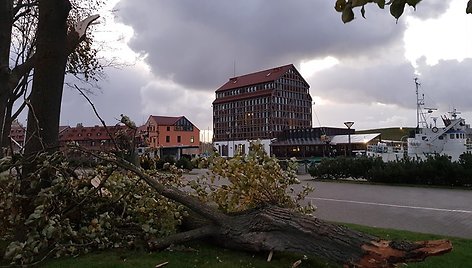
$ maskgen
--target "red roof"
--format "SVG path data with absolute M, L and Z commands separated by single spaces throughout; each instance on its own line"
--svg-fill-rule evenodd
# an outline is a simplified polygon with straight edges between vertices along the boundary
M 229 102 L 237 100 L 249 99 L 252 98 L 264 96 L 270 96 L 272 92 L 272 89 L 266 89 L 268 90 L 264 90 L 248 93 L 241 95 L 227 96 L 229 97 L 220 98 L 216 99 L 213 103 L 213 104 L 217 104 L 222 103 Z
M 161 126 L 171 126 L 175 124 L 179 120 L 184 116 L 175 117 L 161 116 L 155 116 L 151 115 L 151 116 L 156 123 Z
M 287 72 L 290 68 L 294 68 L 293 64 L 288 64 L 290 65 L 286 65 L 278 67 L 241 76 L 230 78 L 228 82 L 216 90 L 216 92 L 223 91 L 230 89 L 242 87 L 250 85 L 258 84 L 277 80 L 279 78 Z
M 108 133 L 104 126 L 84 127 L 83 126 L 77 127 L 71 127 L 64 130 L 60 135 L 60 141 L 69 141 L 90 140 L 107 140 L 112 138 L 108 134 L 114 135 L 121 130 L 126 131 L 129 129 L 125 126 L 115 125 L 117 126 L 107 126 Z

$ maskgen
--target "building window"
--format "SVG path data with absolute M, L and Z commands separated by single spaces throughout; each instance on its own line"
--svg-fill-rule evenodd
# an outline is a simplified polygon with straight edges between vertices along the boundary
M 194 143 L 194 136 L 191 136 L 190 141 L 190 143 Z
M 167 126 L 167 131 L 170 131 L 170 126 Z
M 169 143 L 170 141 L 170 136 L 166 136 L 166 142 Z
M 181 136 L 177 136 L 177 142 L 180 143 L 181 141 Z

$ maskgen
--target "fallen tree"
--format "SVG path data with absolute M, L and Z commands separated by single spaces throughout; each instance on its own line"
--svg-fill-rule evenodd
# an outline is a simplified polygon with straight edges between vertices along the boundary
M 185 186 L 178 178 L 153 171 L 148 172 L 121 158 L 111 155 L 89 153 L 89 158 L 99 159 L 104 165 L 93 171 L 77 174 L 66 158 L 58 153 L 51 156 L 43 155 L 39 171 L 56 169 L 56 175 L 48 188 L 43 188 L 34 200 L 35 211 L 29 215 L 18 214 L 14 202 L 22 196 L 15 196 L 14 180 L 8 179 L 0 183 L 10 182 L 12 186 L 0 190 L 7 199 L 0 198 L 0 214 L 5 222 L 3 226 L 14 228 L 18 219 L 23 219 L 28 230 L 27 240 L 11 242 L 4 255 L 17 264 L 25 264 L 44 259 L 51 255 L 74 255 L 91 250 L 119 247 L 135 247 L 144 242 L 150 249 L 159 250 L 172 245 L 196 239 L 206 238 L 223 247 L 255 252 L 291 252 L 320 257 L 350 267 L 392 267 L 398 263 L 422 260 L 426 257 L 446 253 L 453 248 L 448 240 L 412 242 L 406 241 L 388 241 L 338 225 L 325 222 L 301 212 L 295 207 L 281 203 L 282 207 L 270 201 L 251 202 L 251 206 L 243 206 L 239 203 L 227 212 L 218 207 L 218 201 L 209 202 L 180 189 Z M 188 212 L 190 225 L 188 231 L 176 232 L 180 222 Z M 253 181 L 254 177 L 232 171 L 237 182 L 243 182 L 245 178 Z M 229 199 L 252 199 L 247 196 L 229 196 Z M 278 167 L 269 164 L 265 168 L 273 167 L 269 172 L 277 173 Z M 260 174 L 253 166 L 248 166 L 249 172 Z M 255 157 L 259 164 L 265 161 Z M 221 202 L 226 203 L 228 198 L 222 198 Z M 224 196 L 216 191 L 218 198 Z M 240 191 L 231 188 L 232 193 Z M 269 198 L 273 193 L 265 193 Z M 0 162 L 0 167 L 7 163 Z M 269 189 L 277 187 L 264 186 Z
M 406 241 L 389 241 L 344 227 L 339 225 L 328 223 L 314 217 L 297 212 L 292 209 L 283 208 L 272 206 L 265 206 L 231 214 L 225 214 L 213 206 L 203 203 L 197 198 L 172 186 L 165 186 L 153 177 L 146 174 L 139 168 L 119 158 L 108 158 L 107 160 L 124 169 L 132 172 L 141 178 L 163 196 L 182 204 L 208 221 L 200 227 L 162 239 L 157 239 L 150 242 L 151 248 L 161 249 L 173 244 L 206 237 L 211 239 L 216 243 L 224 247 L 257 252 L 268 251 L 292 252 L 322 257 L 334 262 L 342 264 L 348 267 L 393 267 L 399 263 L 422 261 L 427 257 L 443 254 L 452 250 L 452 243 L 447 240 L 425 241 L 414 242 Z

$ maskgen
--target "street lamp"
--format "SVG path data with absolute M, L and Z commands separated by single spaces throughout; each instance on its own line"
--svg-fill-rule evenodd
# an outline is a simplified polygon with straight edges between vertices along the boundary
M 348 122 L 344 122 L 344 124 L 348 129 L 348 144 L 349 156 L 351 156 L 351 141 L 350 130 L 352 126 L 355 123 L 351 121 L 346 121 Z
M 226 132 L 227 136 L 227 146 L 226 148 L 227 150 L 226 149 L 227 155 L 225 156 L 229 157 L 229 146 L 230 132 L 228 131 Z

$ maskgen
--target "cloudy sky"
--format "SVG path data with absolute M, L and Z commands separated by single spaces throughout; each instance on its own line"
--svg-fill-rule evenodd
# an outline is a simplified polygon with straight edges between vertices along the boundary
M 149 115 L 185 116 L 202 130 L 211 129 L 213 92 L 231 77 L 291 63 L 302 73 L 310 85 L 311 96 L 315 100 L 313 126 L 344 127 L 343 121 L 354 121 L 356 129 L 384 127 L 416 126 L 414 77 L 419 77 L 428 107 L 438 107 L 437 117 L 454 108 L 460 110 L 465 118 L 472 120 L 472 97 L 470 93 L 472 62 L 472 15 L 465 15 L 466 0 L 425 0 L 419 4 L 416 11 L 409 7 L 397 23 L 387 10 L 381 10 L 372 5 L 366 8 L 366 20 L 356 9 L 356 20 L 344 25 L 339 14 L 333 9 L 335 0 L 241 0 L 235 1 L 187 0 L 116 0 L 102 12 L 101 24 L 94 29 L 97 39 L 102 42 L 102 57 L 119 64 L 105 69 L 107 78 L 99 82 L 100 88 L 90 96 L 102 117 L 110 124 L 114 124 L 121 113 L 127 114 L 139 124 L 144 123 Z M 73 90 L 65 88 L 61 124 L 74 125 L 79 122 L 89 125 L 99 124 L 88 103 Z

